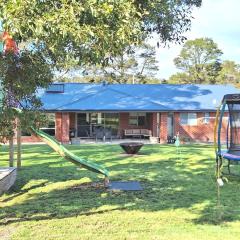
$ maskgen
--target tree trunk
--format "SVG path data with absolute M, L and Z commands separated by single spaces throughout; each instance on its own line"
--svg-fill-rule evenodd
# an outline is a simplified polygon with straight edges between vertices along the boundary
M 21 142 L 21 124 L 19 118 L 17 121 L 17 168 L 21 168 L 21 149 L 22 151 L 21 147 L 22 149 Z
M 9 141 L 9 167 L 13 167 L 14 165 L 14 144 L 13 137 L 11 137 L 11 139 Z

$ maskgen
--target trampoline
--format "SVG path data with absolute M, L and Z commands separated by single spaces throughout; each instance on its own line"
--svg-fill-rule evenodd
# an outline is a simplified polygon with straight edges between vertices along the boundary
M 223 164 L 223 160 L 227 161 L 228 174 L 232 174 L 231 173 L 230 165 L 240 163 L 240 94 L 228 94 L 223 97 L 220 107 L 219 107 L 217 112 L 215 122 L 214 141 L 216 157 L 217 169 L 217 178 L 221 178 L 223 174 L 222 168 Z M 228 112 L 228 114 L 224 113 Z

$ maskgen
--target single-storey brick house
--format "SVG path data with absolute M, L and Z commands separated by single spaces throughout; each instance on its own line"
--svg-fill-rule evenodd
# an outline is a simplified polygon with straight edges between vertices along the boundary
M 173 137 L 178 131 L 182 139 L 205 142 L 213 142 L 213 133 L 216 110 L 223 96 L 230 93 L 239 93 L 238 89 L 231 85 L 195 85 L 145 84 L 105 84 L 61 83 L 54 83 L 46 90 L 41 90 L 39 94 L 43 103 L 43 108 L 52 118 L 52 123 L 45 130 L 55 135 L 56 139 L 63 143 L 69 143 L 72 138 L 90 138 L 98 135 L 103 137 L 120 138 L 128 137 L 136 135 L 140 135 L 157 139 L 162 143 L 166 142 L 169 137 Z

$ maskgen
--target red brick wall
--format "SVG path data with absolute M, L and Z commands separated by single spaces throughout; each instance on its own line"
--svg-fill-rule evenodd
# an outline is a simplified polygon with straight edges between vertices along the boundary
M 21 142 L 24 143 L 35 143 L 42 142 L 42 140 L 38 137 L 34 135 L 30 135 L 32 136 L 21 136 Z M 16 134 L 17 134 L 15 130 L 14 143 L 17 143 L 17 138 Z
M 33 135 L 31 136 L 22 136 L 21 139 L 22 143 L 33 143 L 42 142 L 41 139 Z M 14 143 L 16 143 L 16 137 L 14 140 Z
M 213 142 L 214 140 L 214 129 L 215 117 L 215 113 L 210 113 L 210 118 L 209 123 L 205 124 L 204 121 L 204 113 L 197 113 L 197 124 L 196 126 L 182 125 L 180 123 L 180 113 L 174 113 L 175 127 L 175 134 L 179 133 L 181 139 L 188 141 L 188 140 L 192 141 L 207 142 Z M 226 139 L 226 133 L 227 123 L 226 119 L 224 119 L 222 127 L 222 132 L 223 134 L 221 135 L 222 139 L 223 143 Z
M 214 131 L 215 113 L 210 113 L 210 121 L 208 124 L 204 124 L 203 119 L 205 113 L 197 113 L 197 126 L 181 125 L 180 122 L 180 113 L 175 111 L 174 116 L 174 126 L 175 136 L 179 132 L 181 139 L 204 142 L 214 142 Z M 69 143 L 69 132 L 70 128 L 75 128 L 75 113 L 56 113 L 56 139 L 63 143 Z M 157 136 L 157 113 L 153 113 L 148 115 L 147 125 L 142 127 L 134 126 L 129 125 L 129 113 L 119 113 L 119 135 L 123 137 L 124 129 L 143 128 L 152 130 L 153 136 Z M 167 140 L 167 121 L 168 113 L 160 113 L 160 142 L 164 144 Z M 29 137 L 22 137 L 22 142 L 38 142 L 41 140 L 33 136 Z M 222 142 L 225 142 L 226 138 L 226 133 L 227 123 L 225 118 L 223 122 L 222 133 Z M 227 116 L 227 114 L 224 115 Z

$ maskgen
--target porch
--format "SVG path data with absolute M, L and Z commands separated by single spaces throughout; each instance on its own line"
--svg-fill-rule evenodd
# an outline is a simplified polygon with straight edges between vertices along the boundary
M 106 139 L 105 141 L 101 140 L 97 141 L 95 139 L 87 138 L 73 138 L 71 139 L 71 143 L 72 145 L 89 144 L 98 144 L 102 145 L 107 144 L 115 144 L 117 145 L 121 143 L 134 142 L 140 142 L 144 144 L 153 144 L 158 143 L 157 140 L 158 142 L 157 138 L 153 137 L 149 138 L 151 139 L 145 139 L 129 138 L 119 139 L 115 139 L 109 140 L 111 139 Z
M 69 142 L 74 144 L 88 142 L 110 142 L 118 140 L 122 142 L 125 141 L 139 141 L 154 142 L 158 142 L 160 134 L 160 113 L 152 112 L 71 112 L 67 113 L 63 112 L 57 112 L 55 115 L 56 122 L 55 131 L 55 136 L 57 140 L 63 143 L 67 143 Z

